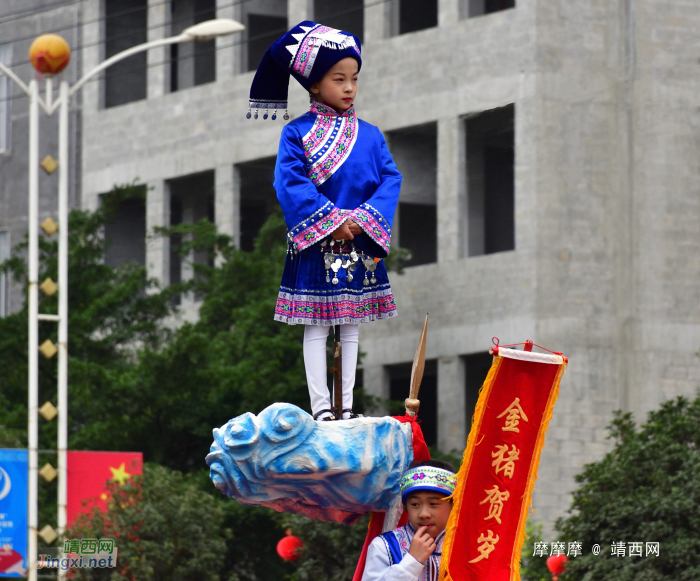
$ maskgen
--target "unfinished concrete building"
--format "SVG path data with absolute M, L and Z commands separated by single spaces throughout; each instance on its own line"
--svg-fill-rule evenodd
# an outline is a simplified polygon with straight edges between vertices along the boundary
M 246 32 L 203 44 L 156 49 L 123 63 L 83 90 L 75 202 L 92 209 L 113 185 L 138 179 L 148 188 L 146 201 L 124 207 L 123 226 L 114 225 L 114 238 L 125 241 L 109 260 L 141 260 L 164 285 L 190 275 L 173 256 L 168 238 L 143 240 L 128 233 L 209 216 L 246 250 L 275 203 L 271 174 L 283 121 L 246 121 L 247 96 L 257 64 L 267 46 L 293 23 L 313 18 L 362 36 L 364 60 L 356 106 L 360 116 L 382 129 L 404 178 L 393 242 L 413 253 L 405 274 L 390 276 L 400 316 L 361 328 L 364 389 L 383 398 L 403 399 L 418 335 L 426 312 L 430 313 L 426 374 L 421 396 L 426 437 L 443 451 L 463 450 L 478 391 L 490 363 L 487 350 L 494 335 L 508 343 L 529 339 L 571 357 L 544 449 L 534 501 L 537 517 L 549 526 L 568 506 L 575 473 L 610 449 L 605 428 L 615 408 L 634 412 L 639 419 L 666 398 L 694 395 L 700 381 L 700 284 L 700 197 L 700 115 L 697 104 L 700 13 L 689 0 L 516 0 L 346 0 L 343 4 L 329 0 L 118 0 L 84 0 L 79 13 L 65 12 L 65 20 L 80 18 L 78 64 L 85 71 L 122 48 L 177 33 L 189 25 L 215 16 L 236 18 L 247 26 Z M 0 108 L 0 150 L 11 118 L 13 144 L 0 155 L 2 178 L 24 175 L 25 105 L 19 98 Z M 0 256 L 22 230 L 21 187 L 0 186 Z M 292 81 L 290 113 L 296 116 L 308 110 L 308 96 Z M 4 22 L 0 9 L 0 58 L 6 59 L 5 40 L 24 35 Z M 183 297 L 182 306 L 196 316 L 196 301 Z M 9 42 L 16 54 L 24 54 L 26 41 Z M 45 31 L 55 23 L 41 20 Z

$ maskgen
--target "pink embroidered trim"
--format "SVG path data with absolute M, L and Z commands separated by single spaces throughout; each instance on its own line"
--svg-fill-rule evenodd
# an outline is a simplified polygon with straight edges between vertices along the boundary
M 310 106 L 310 112 L 320 115 L 323 115 L 337 117 L 347 117 L 354 116 L 355 114 L 354 104 L 350 106 L 351 107 L 340 115 L 335 109 L 317 101 L 314 101 Z
M 308 221 L 303 223 L 292 232 L 287 235 L 294 244 L 296 249 L 300 251 L 320 240 L 338 228 L 347 218 L 350 213 L 350 210 L 344 210 L 333 207 L 326 215 L 317 218 L 311 217 Z
M 430 557 L 419 577 L 419 581 L 436 581 L 438 580 L 441 557 L 445 533 L 443 532 L 438 536 L 436 548 Z M 405 525 L 392 531 L 399 545 L 401 551 L 402 557 L 408 553 L 413 537 L 415 533 L 409 525 Z
M 360 207 L 351 212 L 350 219 L 352 219 L 382 248 L 389 254 L 390 242 L 391 228 L 380 212 L 367 203 L 363 203 Z
M 357 139 L 359 127 L 353 106 L 342 115 L 338 115 L 332 108 L 315 102 L 311 109 L 317 116 L 312 127 L 302 140 L 307 161 L 307 176 L 317 187 L 329 179 L 343 164 L 351 152 Z
M 343 294 L 327 299 L 309 295 L 291 294 L 280 291 L 276 304 L 274 320 L 290 324 L 332 325 L 348 323 L 356 324 L 391 318 L 397 315 L 395 300 L 390 288 L 382 291 L 370 292 L 357 296 Z
M 305 78 L 309 77 L 317 56 L 319 50 L 323 44 L 323 39 L 316 37 L 326 32 L 335 31 L 332 28 L 322 25 L 315 28 L 309 33 L 303 39 L 292 64 L 292 70 Z
M 359 56 L 360 52 L 352 36 L 345 34 L 341 31 L 324 25 L 317 25 L 306 33 L 306 35 L 298 45 L 291 45 L 287 47 L 294 55 L 290 64 L 290 68 L 295 72 L 305 78 L 309 78 L 319 51 L 322 46 L 336 50 L 341 50 L 351 46 Z M 294 53 L 294 46 L 298 47 Z

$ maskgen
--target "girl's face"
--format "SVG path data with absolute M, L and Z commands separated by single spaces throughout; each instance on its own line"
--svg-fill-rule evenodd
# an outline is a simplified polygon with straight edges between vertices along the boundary
M 353 57 L 348 57 L 341 60 L 330 69 L 320 81 L 311 86 L 310 90 L 315 96 L 317 100 L 331 107 L 340 113 L 347 111 L 353 103 L 357 90 L 358 68 L 358 63 Z
M 407 497 L 405 507 L 411 525 L 417 530 L 423 526 L 428 527 L 426 531 L 432 538 L 436 538 L 445 528 L 452 508 L 452 502 L 446 498 L 446 495 L 430 491 L 420 491 L 412 494 Z

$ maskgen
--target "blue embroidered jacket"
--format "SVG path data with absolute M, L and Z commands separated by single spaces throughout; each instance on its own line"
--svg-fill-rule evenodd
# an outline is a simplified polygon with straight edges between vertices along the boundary
M 300 251 L 323 239 L 349 218 L 355 220 L 366 233 L 356 236 L 355 241 L 357 248 L 371 256 L 382 258 L 388 255 L 392 223 L 400 191 L 401 178 L 380 131 L 375 126 L 356 118 L 353 107 L 341 116 L 325 105 L 314 103 L 309 112 L 290 122 L 282 131 L 275 171 L 275 186 L 289 232 L 289 240 Z

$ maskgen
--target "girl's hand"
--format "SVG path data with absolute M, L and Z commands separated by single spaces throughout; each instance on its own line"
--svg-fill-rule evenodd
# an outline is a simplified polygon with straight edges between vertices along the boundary
M 349 218 L 339 227 L 331 233 L 332 238 L 336 240 L 353 240 L 354 238 L 350 224 L 354 224 Z M 355 224 L 358 229 L 360 227 Z
M 363 232 L 361 227 L 353 220 L 350 219 L 345 222 L 349 225 L 350 232 L 354 235 L 357 235 L 362 233 Z
M 435 540 L 427 532 L 427 526 L 422 526 L 417 531 L 412 540 L 409 550 L 409 554 L 413 556 L 418 561 L 424 564 L 436 548 Z

